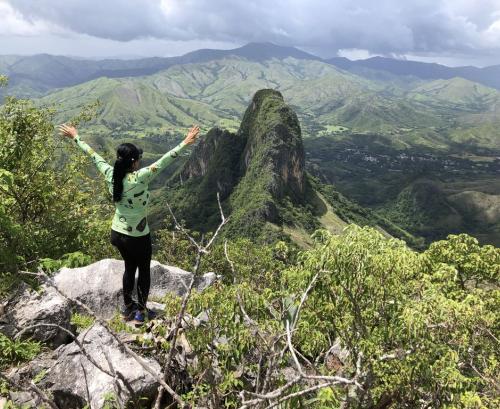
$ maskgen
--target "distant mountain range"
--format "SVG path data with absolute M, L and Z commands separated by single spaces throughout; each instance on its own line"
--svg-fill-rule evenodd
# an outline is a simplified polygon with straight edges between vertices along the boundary
M 121 141 L 138 141 L 145 149 L 147 160 L 152 160 L 174 143 L 190 124 L 198 123 L 214 145 L 224 136 L 237 134 L 243 115 L 257 90 L 272 89 L 280 92 L 286 105 L 298 115 L 303 139 L 306 171 L 323 184 L 334 185 L 329 206 L 340 212 L 355 209 L 345 220 L 363 212 L 352 200 L 365 207 L 370 218 L 391 221 L 411 234 L 432 241 L 451 233 L 469 232 L 487 243 L 500 244 L 500 96 L 494 73 L 500 67 L 476 68 L 472 67 L 452 68 L 439 65 L 379 58 L 357 61 L 336 58 L 326 61 L 294 48 L 254 43 L 232 50 L 199 50 L 180 57 L 131 60 L 84 60 L 44 55 L 28 57 L 0 56 L 0 73 L 9 75 L 10 85 L 0 93 L 35 98 L 36 104 L 57 107 L 55 121 L 69 121 L 87 104 L 99 100 L 100 105 L 93 120 L 82 127 L 82 134 L 99 147 L 111 151 Z M 161 187 L 178 168 L 174 168 L 155 186 L 159 196 L 166 194 Z M 197 189 L 215 185 L 209 174 Z M 245 203 L 252 198 L 240 197 L 237 201 L 232 195 L 231 203 Z M 211 172 L 217 176 L 222 170 L 216 167 Z M 252 181 L 245 175 L 246 186 L 252 186 Z M 286 216 L 292 209 L 281 208 Z M 207 132 L 214 127 L 226 130 Z M 238 153 L 234 163 L 242 162 Z M 216 211 L 207 217 L 217 217 Z
M 500 90 L 500 65 L 482 68 L 472 67 L 449 67 L 439 64 L 408 61 L 379 57 L 353 61 L 343 58 L 322 59 L 293 47 L 285 47 L 267 43 L 250 43 L 244 46 L 229 50 L 201 49 L 181 56 L 161 58 L 157 57 L 127 60 L 111 59 L 100 60 L 80 59 L 43 54 L 31 56 L 0 56 L 0 73 L 8 75 L 11 82 L 11 93 L 21 96 L 39 96 L 55 88 L 65 87 L 89 81 L 101 77 L 118 78 L 150 75 L 176 65 L 208 62 L 231 56 L 244 58 L 250 61 L 260 62 L 274 58 L 279 59 L 289 58 L 322 61 L 353 73 L 370 78 L 387 74 L 425 79 L 450 79 L 456 77 L 461 77 Z
M 500 119 L 500 91 L 460 78 L 445 80 L 402 80 L 395 78 L 370 79 L 343 70 L 319 60 L 299 59 L 293 57 L 256 61 L 230 55 L 213 61 L 175 65 L 151 75 L 113 78 L 102 77 L 73 86 L 56 89 L 39 99 L 39 104 L 56 104 L 59 112 L 57 121 L 67 121 L 86 104 L 96 100 L 101 101 L 101 107 L 90 125 L 93 133 L 115 136 L 142 137 L 148 135 L 171 134 L 196 122 L 208 129 L 214 126 L 235 130 L 238 126 L 242 114 L 255 91 L 264 88 L 272 88 L 280 91 L 299 116 L 305 138 L 332 134 L 339 138 L 354 133 L 387 135 L 384 144 L 403 149 L 414 146 L 445 150 L 455 149 L 461 152 L 464 143 L 468 148 L 499 150 L 497 130 Z

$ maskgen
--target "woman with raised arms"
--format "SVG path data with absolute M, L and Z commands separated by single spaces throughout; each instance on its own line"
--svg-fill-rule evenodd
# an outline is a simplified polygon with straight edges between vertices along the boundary
M 142 156 L 142 150 L 131 143 L 123 143 L 117 149 L 117 157 L 113 167 L 111 166 L 85 142 L 81 140 L 75 127 L 64 124 L 59 126 L 60 134 L 73 140 L 75 144 L 90 156 L 99 171 L 104 177 L 109 187 L 116 209 L 112 223 L 111 238 L 111 243 L 117 247 L 125 263 L 125 270 L 123 276 L 123 300 L 122 315 L 125 320 L 134 319 L 141 324 L 146 319 L 152 319 L 155 314 L 146 307 L 150 286 L 150 264 L 152 252 L 151 237 L 147 220 L 147 212 L 150 195 L 148 187 L 152 180 L 164 169 L 177 158 L 180 152 L 187 146 L 195 142 L 200 130 L 199 126 L 193 126 L 189 131 L 183 142 L 165 154 L 156 162 L 146 167 L 140 168 L 140 160 Z M 132 297 L 135 281 L 135 271 L 139 270 L 137 289 L 137 302 Z

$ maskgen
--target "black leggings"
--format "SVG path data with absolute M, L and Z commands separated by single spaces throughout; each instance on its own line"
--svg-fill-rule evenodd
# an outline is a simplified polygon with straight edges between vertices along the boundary
M 133 302 L 132 294 L 135 282 L 135 272 L 138 267 L 139 273 L 137 287 L 138 300 L 139 308 L 145 309 L 149 293 L 150 285 L 150 264 L 152 253 L 151 237 L 149 233 L 147 235 L 136 237 L 123 234 L 112 230 L 111 233 L 111 244 L 117 247 L 125 263 L 125 269 L 123 277 L 123 296 L 125 306 L 130 306 Z

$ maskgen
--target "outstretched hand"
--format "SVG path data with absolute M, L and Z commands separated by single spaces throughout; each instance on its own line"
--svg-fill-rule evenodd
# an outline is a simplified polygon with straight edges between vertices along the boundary
M 59 132 L 61 136 L 65 136 L 71 139 L 74 139 L 77 135 L 78 134 L 77 129 L 73 126 L 65 124 L 63 124 L 58 126 Z
M 200 127 L 197 125 L 195 126 L 194 126 L 189 130 L 187 135 L 185 139 L 184 138 L 184 143 L 188 145 L 194 143 L 196 140 L 200 131 Z

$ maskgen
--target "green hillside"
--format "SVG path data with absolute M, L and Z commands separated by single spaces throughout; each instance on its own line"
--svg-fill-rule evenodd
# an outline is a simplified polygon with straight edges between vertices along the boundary
M 256 92 L 245 113 L 238 132 L 232 133 L 215 127 L 204 137 L 184 166 L 170 179 L 168 188 L 156 193 L 153 214 L 156 221 L 163 220 L 168 214 L 162 198 L 167 198 L 177 215 L 186 221 L 188 227 L 197 231 L 209 231 L 216 227 L 220 219 L 216 196 L 218 191 L 225 213 L 231 217 L 224 234 L 229 237 L 247 237 L 257 241 L 271 242 L 279 238 L 293 241 L 304 246 L 311 245 L 310 233 L 321 227 L 338 234 L 348 223 L 376 226 L 386 234 L 404 238 L 412 246 L 419 246 L 423 243 L 385 218 L 374 214 L 349 200 L 331 186 L 323 185 L 305 172 L 305 158 L 300 126 L 296 113 L 285 103 L 280 92 L 268 89 Z
M 195 123 L 207 126 L 230 120 L 224 113 L 202 102 L 194 100 L 164 94 L 142 82 L 132 79 L 115 79 L 102 78 L 73 87 L 64 89 L 43 98 L 39 102 L 44 105 L 58 105 L 57 121 L 65 121 L 76 115 L 83 106 L 96 101 L 101 102 L 96 118 L 90 122 L 89 131 L 115 136 L 142 137 L 146 135 L 161 135 L 188 127 Z
M 101 78 L 54 92 L 38 101 L 42 104 L 55 104 L 59 110 L 57 121 L 64 121 L 73 116 L 84 104 L 99 100 L 101 104 L 96 117 L 84 131 L 89 135 L 114 138 L 116 143 L 124 138 L 146 138 L 168 149 L 192 123 L 199 123 L 206 132 L 215 126 L 233 133 L 238 129 L 243 113 L 257 89 L 268 88 L 279 90 L 299 119 L 305 146 L 306 168 L 322 182 L 335 185 L 338 192 L 374 210 L 389 209 L 392 216 L 401 212 L 396 204 L 412 190 L 413 183 L 423 178 L 444 187 L 457 181 L 480 181 L 495 179 L 500 167 L 496 157 L 500 155 L 500 112 L 498 91 L 461 78 L 427 81 L 386 74 L 361 77 L 321 61 L 295 58 L 252 60 L 235 56 L 226 56 L 212 61 L 175 65 L 151 75 L 122 78 Z M 424 233 L 426 237 L 443 237 L 447 228 L 440 227 L 431 204 L 417 201 L 415 212 L 428 214 L 425 220 L 430 231 Z M 460 216 L 459 230 L 481 234 L 489 241 L 493 237 L 487 224 L 475 229 L 470 212 Z M 424 230 L 415 228 L 412 232 L 418 235 Z M 396 223 L 403 218 L 394 217 Z M 403 226 L 417 226 L 412 223 Z
M 475 112 L 480 111 L 485 111 L 499 100 L 499 94 L 497 90 L 482 85 L 459 77 L 448 80 L 438 80 L 425 83 L 414 88 L 408 93 L 408 98 L 441 108 L 445 107 Z
M 469 138 L 473 144 L 491 149 L 497 141 L 491 130 L 483 137 L 484 124 L 473 115 L 488 115 L 494 124 L 497 119 L 496 111 L 498 91 L 459 78 L 426 82 L 413 82 L 414 87 L 409 90 L 396 80 L 372 81 L 352 74 L 320 61 L 289 58 L 254 61 L 235 56 L 207 62 L 176 65 L 150 76 L 115 79 L 102 78 L 54 92 L 40 100 L 41 104 L 56 103 L 63 107 L 59 117 L 62 121 L 84 104 L 99 99 L 103 106 L 92 126 L 100 132 L 125 133 L 130 136 L 161 135 L 167 130 L 174 131 L 196 122 L 208 129 L 216 125 L 235 131 L 243 112 L 256 89 L 271 88 L 279 90 L 296 111 L 302 123 L 305 138 L 330 133 L 332 129 L 346 129 L 353 133 L 371 133 L 390 135 L 391 145 L 406 148 L 410 146 L 430 147 L 445 150 L 456 143 L 467 144 Z

